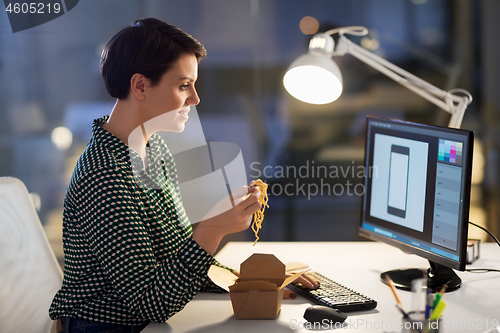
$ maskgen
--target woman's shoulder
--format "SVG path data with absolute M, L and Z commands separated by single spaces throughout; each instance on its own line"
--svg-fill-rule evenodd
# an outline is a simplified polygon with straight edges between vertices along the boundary
M 83 171 L 89 172 L 87 171 L 108 170 L 113 170 L 117 168 L 118 162 L 116 157 L 104 147 L 94 143 L 96 142 L 91 142 L 86 148 L 78 160 L 77 167 Z
M 87 187 L 96 181 L 99 182 L 103 180 L 113 180 L 122 179 L 130 174 L 130 167 L 127 167 L 127 162 L 125 157 L 119 157 L 105 148 L 92 142 L 91 141 L 79 158 L 75 167 L 70 185 L 71 186 L 82 186 Z

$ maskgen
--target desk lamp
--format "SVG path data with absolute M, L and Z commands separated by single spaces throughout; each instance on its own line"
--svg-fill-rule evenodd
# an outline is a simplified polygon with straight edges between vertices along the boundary
M 290 66 L 283 80 L 286 90 L 294 97 L 304 102 L 312 104 L 325 104 L 335 101 L 340 95 L 342 91 L 342 76 L 340 70 L 331 57 L 336 56 L 342 56 L 348 53 L 438 106 L 452 115 L 450 120 L 449 127 L 460 128 L 466 106 L 472 102 L 472 95 L 464 89 L 453 89 L 449 91 L 444 91 L 402 69 L 377 55 L 365 49 L 346 38 L 345 34 L 356 35 L 360 36 L 365 35 L 369 32 L 365 27 L 354 26 L 334 29 L 314 35 L 309 44 L 309 52 L 296 59 Z M 338 43 L 336 47 L 332 35 L 339 34 Z

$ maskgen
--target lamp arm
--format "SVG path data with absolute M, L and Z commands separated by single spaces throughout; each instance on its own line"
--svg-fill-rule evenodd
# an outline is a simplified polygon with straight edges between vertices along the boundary
M 367 50 L 347 39 L 344 35 L 340 35 L 337 45 L 331 56 L 340 55 L 342 56 L 348 53 L 402 85 L 446 111 L 452 115 L 450 120 L 449 127 L 460 128 L 460 127 L 467 105 L 471 103 L 473 97 L 466 91 L 461 89 L 451 90 L 448 92 L 440 89 L 395 65 L 375 54 Z M 456 95 L 451 92 L 462 92 L 465 96 Z

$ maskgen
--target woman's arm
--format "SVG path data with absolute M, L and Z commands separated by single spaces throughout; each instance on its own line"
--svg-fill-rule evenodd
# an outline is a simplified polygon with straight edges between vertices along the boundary
M 170 254 L 159 262 L 153 249 L 154 241 L 150 237 L 151 229 L 162 227 L 155 225 L 144 225 L 143 214 L 151 207 L 144 207 L 134 187 L 118 170 L 100 169 L 88 173 L 79 184 L 78 194 L 74 194 L 75 200 L 73 210 L 78 212 L 78 224 L 82 234 L 88 243 L 90 256 L 94 260 L 88 265 L 95 265 L 97 270 L 103 271 L 103 287 L 97 292 L 107 294 L 111 297 L 119 297 L 123 303 L 135 317 L 156 322 L 166 321 L 169 317 L 182 309 L 194 296 L 206 282 L 208 269 L 214 262 L 214 258 L 187 235 L 169 233 L 163 245 Z M 109 283 L 110 287 L 104 286 Z

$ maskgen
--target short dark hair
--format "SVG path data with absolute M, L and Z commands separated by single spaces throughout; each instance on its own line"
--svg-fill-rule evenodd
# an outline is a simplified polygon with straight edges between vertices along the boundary
M 162 77 L 183 54 L 194 54 L 198 61 L 207 55 L 204 46 L 190 35 L 178 28 L 155 18 L 147 18 L 135 21 L 132 25 L 121 30 L 109 40 L 102 53 L 100 62 L 101 72 L 108 92 L 112 97 L 124 100 L 128 98 L 131 77 L 138 72 L 150 80 L 153 86 L 158 85 Z

